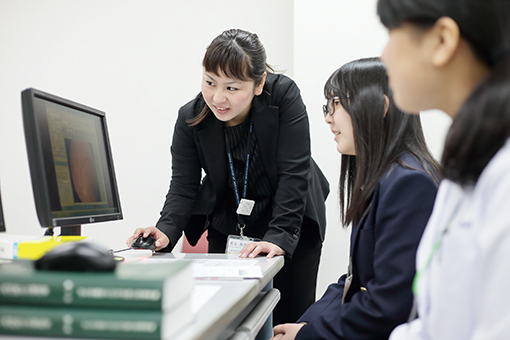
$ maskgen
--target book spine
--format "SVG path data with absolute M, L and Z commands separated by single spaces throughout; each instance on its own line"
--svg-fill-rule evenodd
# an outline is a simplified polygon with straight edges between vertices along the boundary
M 140 309 L 161 310 L 163 298 L 163 281 L 159 280 L 152 281 L 146 280 L 113 280 L 109 277 L 97 274 L 91 275 L 83 274 L 79 273 L 66 277 L 53 277 L 49 275 L 40 275 L 16 277 L 0 276 L 0 304 L 18 304 L 64 306 L 72 306 L 92 308 L 96 307 L 119 308 L 128 308 L 134 306 Z
M 179 329 L 192 319 L 190 303 L 184 303 L 172 312 L 142 311 L 135 309 L 129 310 L 107 309 L 87 309 L 5 305 L 0 306 L 0 334 L 48 337 L 81 337 L 103 339 L 167 339 Z

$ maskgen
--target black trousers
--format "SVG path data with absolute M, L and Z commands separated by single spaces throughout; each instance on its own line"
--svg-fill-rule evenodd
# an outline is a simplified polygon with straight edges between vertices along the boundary
M 296 322 L 303 313 L 307 310 L 309 306 L 315 302 L 317 278 L 322 246 L 318 227 L 315 222 L 305 217 L 301 229 L 301 236 L 292 258 L 285 257 L 285 263 L 283 267 L 274 278 L 273 283 L 273 287 L 278 289 L 281 294 L 281 298 L 273 312 L 273 325 Z M 220 233 L 210 227 L 208 233 L 209 249 L 209 253 L 224 253 L 228 236 Z

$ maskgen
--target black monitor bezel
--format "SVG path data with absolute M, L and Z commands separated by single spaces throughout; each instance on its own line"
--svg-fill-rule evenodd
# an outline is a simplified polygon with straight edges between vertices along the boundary
M 80 234 L 79 226 L 83 224 L 92 223 L 103 222 L 123 219 L 121 206 L 115 172 L 105 113 L 104 112 L 70 100 L 32 88 L 22 91 L 23 121 L 29 165 L 37 214 L 41 227 L 45 228 L 62 227 L 62 235 L 69 234 Z M 35 117 L 34 102 L 34 98 L 45 100 L 99 117 L 104 135 L 105 154 L 108 165 L 108 174 L 110 177 L 112 193 L 112 199 L 118 210 L 114 213 L 75 217 L 67 217 L 53 218 L 50 202 L 50 195 L 42 149 L 40 131 Z M 73 232 L 64 232 L 64 227 L 74 228 Z
M 6 230 L 5 221 L 3 211 L 3 209 L 1 195 L 0 193 L 0 232 L 5 232 Z

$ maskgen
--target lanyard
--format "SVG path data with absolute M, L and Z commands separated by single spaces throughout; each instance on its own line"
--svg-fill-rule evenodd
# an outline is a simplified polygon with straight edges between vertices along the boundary
M 413 306 L 409 319 L 411 321 L 416 318 L 417 314 L 417 304 L 418 282 L 423 274 L 429 267 L 442 242 L 445 235 L 451 226 L 452 222 L 457 214 L 460 208 L 462 200 L 457 203 L 452 214 L 448 220 L 445 227 L 435 241 L 429 254 L 424 264 L 416 273 L 413 282 L 412 286 L 412 290 L 414 295 L 414 299 Z
M 247 153 L 245 170 L 243 188 L 243 193 L 241 197 L 240 197 L 234 170 L 232 153 L 230 144 L 226 134 L 225 135 L 225 141 L 227 154 L 229 162 L 230 172 L 233 183 L 237 204 L 239 206 L 241 199 L 246 197 L 247 190 L 248 176 L 249 165 L 250 155 L 250 149 L 252 136 L 253 124 L 253 117 L 251 117 L 250 125 L 247 143 Z M 240 215 L 238 215 L 238 219 L 239 223 L 238 225 L 241 230 L 242 235 L 242 230 L 245 226 Z
M 445 235 L 451 226 L 453 220 L 457 214 L 461 205 L 461 202 L 458 202 L 444 229 L 441 232 L 439 236 L 435 241 L 428 257 L 422 268 L 419 269 L 415 275 L 413 282 L 413 286 L 412 288 L 415 295 L 417 294 L 417 285 L 420 278 L 429 266 L 433 258 L 437 252 L 442 242 Z

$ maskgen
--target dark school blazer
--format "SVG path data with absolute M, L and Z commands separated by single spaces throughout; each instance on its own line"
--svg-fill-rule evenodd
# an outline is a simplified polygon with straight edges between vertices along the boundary
M 297 322 L 308 322 L 297 334 L 296 339 L 387 339 L 394 327 L 407 321 L 412 305 L 413 298 L 411 288 L 415 272 L 415 255 L 418 244 L 432 210 L 437 190 L 437 186 L 429 176 L 423 172 L 398 165 L 384 174 L 377 184 L 367 216 L 352 228 L 350 253 L 352 261 L 353 279 L 346 296 L 346 302 L 342 305 L 342 299 L 346 275 L 341 276 L 338 282 L 329 286 L 322 298 L 313 304 L 301 317 Z M 400 159 L 415 169 L 423 169 L 412 155 L 404 154 Z
M 278 245 L 291 257 L 298 242 L 303 215 L 316 222 L 320 231 L 321 241 L 324 237 L 326 221 L 324 202 L 329 192 L 329 183 L 311 157 L 308 115 L 297 85 L 289 78 L 283 75 L 268 74 L 262 94 L 254 97 L 251 110 L 253 117 L 255 135 L 261 154 L 263 165 L 273 191 L 273 215 L 263 239 Z M 220 121 L 211 113 L 198 125 L 190 127 L 187 121 L 197 115 L 206 104 L 200 93 L 195 99 L 180 108 L 175 126 L 171 148 L 172 160 L 172 179 L 160 219 L 155 226 L 169 237 L 170 245 L 162 251 L 170 251 L 184 232 L 190 244 L 195 245 L 207 226 L 207 215 L 213 212 L 217 202 L 226 199 L 228 184 L 227 159 L 224 136 L 224 123 Z M 207 175 L 202 179 L 202 169 Z

